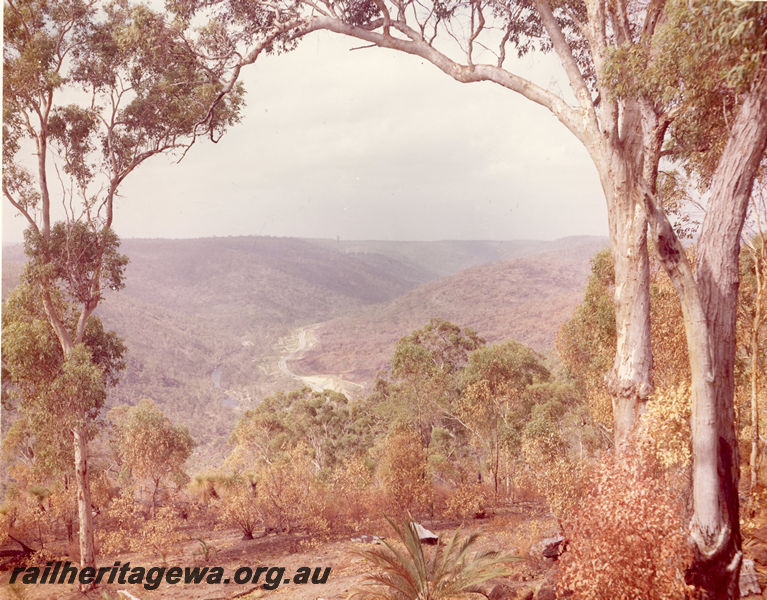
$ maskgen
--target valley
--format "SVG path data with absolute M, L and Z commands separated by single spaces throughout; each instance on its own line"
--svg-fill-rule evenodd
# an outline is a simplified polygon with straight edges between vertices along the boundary
M 428 242 L 346 241 L 256 237 L 235 237 L 188 240 L 124 239 L 121 249 L 129 258 L 125 290 L 107 293 L 96 315 L 127 342 L 127 367 L 118 385 L 110 392 L 109 405 L 134 404 L 141 398 L 152 398 L 172 421 L 186 425 L 198 443 L 189 468 L 192 472 L 220 461 L 229 450 L 228 437 L 239 414 L 258 405 L 263 397 L 278 391 L 306 386 L 341 390 L 352 398 L 365 396 L 377 373 L 385 368 L 396 340 L 437 316 L 474 329 L 490 343 L 513 337 L 543 353 L 551 352 L 558 327 L 581 299 L 591 256 L 608 243 L 604 238 L 578 237 L 552 241 L 452 241 Z M 3 248 L 3 297 L 16 285 L 25 258 L 19 245 Z

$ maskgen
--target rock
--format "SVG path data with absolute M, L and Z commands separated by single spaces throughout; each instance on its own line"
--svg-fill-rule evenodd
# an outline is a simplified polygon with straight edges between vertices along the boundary
M 750 559 L 743 559 L 740 572 L 739 584 L 740 596 L 743 597 L 753 594 L 757 595 L 761 594 L 761 589 L 757 577 L 754 561 Z
M 510 598 L 512 590 L 507 584 L 503 583 L 499 583 L 493 587 L 487 596 L 488 600 L 507 600 Z
M 378 536 L 368 535 L 362 535 L 360 536 L 351 538 L 352 542 L 372 544 L 382 544 L 383 542 L 382 538 Z
M 556 600 L 556 594 L 554 589 L 550 587 L 546 586 L 542 586 L 538 591 L 535 597 L 536 600 Z
M 546 538 L 541 540 L 531 548 L 530 553 L 533 558 L 541 557 L 556 560 L 566 549 L 568 541 L 562 535 Z
M 520 588 L 512 592 L 510 596 L 513 600 L 534 600 L 534 591 L 529 588 Z
M 425 528 L 417 522 L 412 522 L 413 525 L 421 543 L 429 545 L 435 545 L 438 543 L 438 539 L 437 535 Z

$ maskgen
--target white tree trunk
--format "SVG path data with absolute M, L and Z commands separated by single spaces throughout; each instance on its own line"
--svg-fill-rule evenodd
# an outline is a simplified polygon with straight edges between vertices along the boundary
M 612 400 L 615 444 L 620 446 L 634 429 L 652 388 L 652 357 L 650 332 L 649 262 L 647 248 L 647 218 L 640 199 L 639 188 L 625 159 L 614 151 L 607 159 L 595 159 L 607 201 L 609 225 L 615 272 L 616 355 L 613 366 L 607 377 L 607 384 Z
M 88 479 L 87 439 L 81 426 L 73 430 L 74 442 L 75 473 L 77 488 L 77 501 L 79 525 L 80 567 L 95 566 L 95 557 L 91 500 Z
M 728 142 L 720 159 L 712 181 L 708 210 L 700 234 L 695 276 L 684 255 L 684 251 L 657 202 L 646 194 L 661 259 L 680 296 L 684 316 L 692 378 L 693 515 L 691 533 L 695 547 L 695 558 L 690 570 L 690 580 L 711 600 L 739 598 L 739 572 L 742 559 L 738 492 L 739 470 L 738 448 L 734 417 L 734 365 L 739 272 L 740 237 L 755 176 L 767 146 L 767 59 L 764 59 L 759 73 L 734 122 Z

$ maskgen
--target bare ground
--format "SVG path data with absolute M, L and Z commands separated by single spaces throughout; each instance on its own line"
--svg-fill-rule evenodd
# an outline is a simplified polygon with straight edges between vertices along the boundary
M 220 566 L 225 568 L 224 578 L 232 578 L 237 567 L 285 567 L 285 578 L 291 577 L 299 567 L 332 567 L 327 583 L 321 585 L 284 583 L 274 590 L 267 590 L 255 584 L 205 584 L 191 585 L 162 583 L 157 590 L 148 590 L 139 585 L 103 585 L 85 595 L 70 585 L 17 585 L 14 590 L 5 585 L 0 588 L 0 599 L 25 598 L 31 600 L 124 600 L 131 597 L 118 593 L 123 590 L 139 600 L 154 599 L 223 600 L 233 598 L 257 599 L 326 600 L 346 600 L 372 569 L 357 553 L 361 550 L 372 548 L 372 544 L 351 540 L 357 533 L 316 540 L 305 534 L 270 534 L 251 540 L 243 540 L 240 530 L 231 529 L 197 530 L 190 528 L 188 532 L 190 540 L 179 553 L 167 558 L 166 566 Z M 515 563 L 514 575 L 506 581 L 511 588 L 537 590 L 552 565 L 526 558 L 531 544 L 558 531 L 556 521 L 542 512 L 539 507 L 527 504 L 507 507 L 486 519 L 468 521 L 424 520 L 423 524 L 437 534 L 448 534 L 460 527 L 465 533 L 477 531 L 481 535 L 477 550 L 493 550 L 525 557 L 522 561 Z M 98 564 L 111 565 L 115 560 L 146 568 L 162 565 L 161 561 L 150 555 L 133 553 L 102 558 Z M 215 549 L 207 561 L 201 555 L 200 536 Z M 11 572 L 0 573 L 0 582 L 7 583 Z M 368 532 L 386 535 L 386 530 Z

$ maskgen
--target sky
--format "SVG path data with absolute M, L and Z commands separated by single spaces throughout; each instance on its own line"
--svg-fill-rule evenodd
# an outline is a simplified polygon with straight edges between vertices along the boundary
M 492 83 L 459 84 L 419 58 L 379 48 L 354 49 L 357 41 L 320 32 L 304 40 L 295 52 L 262 58 L 242 72 L 248 98 L 243 120 L 216 145 L 206 141 L 195 146 L 180 164 L 166 157 L 155 157 L 131 174 L 122 187 L 113 225 L 122 238 L 187 238 L 234 235 L 256 235 L 391 240 L 489 239 L 554 239 L 570 235 L 608 235 L 605 205 L 597 174 L 583 146 L 546 110 Z M 568 91 L 551 56 L 526 59 L 523 66 L 537 81 L 560 93 Z M 20 242 L 24 223 L 3 200 L 3 242 Z

